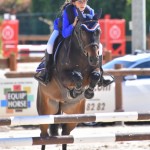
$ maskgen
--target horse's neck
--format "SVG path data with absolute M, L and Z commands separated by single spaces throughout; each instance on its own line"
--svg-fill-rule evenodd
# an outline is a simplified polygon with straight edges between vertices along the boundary
M 82 50 L 81 43 L 83 41 L 78 41 L 77 37 L 74 35 L 72 35 L 71 40 L 71 44 L 72 50 L 73 48 L 78 55 L 81 54 L 82 54 Z
M 60 50 L 59 53 L 59 60 L 58 58 L 59 64 L 63 66 L 62 68 L 68 67 L 71 68 L 69 67 L 74 67 L 78 66 L 82 67 L 82 65 L 80 64 L 84 63 L 83 65 L 85 66 L 87 63 L 86 59 L 87 59 L 85 55 L 83 53 L 80 45 L 78 40 L 77 39 L 75 35 L 72 35 L 70 39 L 66 39 L 63 44 L 63 45 Z
M 81 59 L 83 59 L 84 56 L 82 50 L 80 43 L 78 42 L 76 38 L 72 38 L 70 48 L 70 58 L 74 58 L 77 62 L 78 61 Z

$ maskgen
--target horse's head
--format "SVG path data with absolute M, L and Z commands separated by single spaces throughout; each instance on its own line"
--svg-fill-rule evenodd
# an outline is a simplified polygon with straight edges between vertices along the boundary
M 93 17 L 89 15 L 83 15 L 79 10 L 78 15 L 78 20 L 79 20 L 75 28 L 74 32 L 81 48 L 85 56 L 86 55 L 88 58 L 89 64 L 92 66 L 96 66 L 98 64 L 99 60 L 99 51 L 100 35 L 101 31 L 100 26 L 98 22 L 99 16 L 98 18 L 96 14 L 94 17 Z

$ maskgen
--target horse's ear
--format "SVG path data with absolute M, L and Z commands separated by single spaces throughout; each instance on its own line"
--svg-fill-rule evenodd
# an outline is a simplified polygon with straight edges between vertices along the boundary
M 99 10 L 94 16 L 93 19 L 95 20 L 99 20 L 101 18 L 102 12 L 102 8 L 100 9 Z
M 78 15 L 78 19 L 81 21 L 84 21 L 85 19 L 81 11 L 77 8 L 76 7 Z

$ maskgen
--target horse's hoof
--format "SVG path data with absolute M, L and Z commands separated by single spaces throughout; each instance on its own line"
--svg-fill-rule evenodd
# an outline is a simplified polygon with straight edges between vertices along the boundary
M 74 92 L 74 88 L 73 90 L 70 90 L 70 94 L 71 98 L 76 98 L 78 96 L 77 93 Z
M 71 98 L 75 98 L 82 94 L 83 91 L 82 90 L 78 90 L 72 89 L 71 91 L 70 89 L 70 94 Z
M 92 99 L 94 96 L 94 92 L 90 90 L 87 89 L 84 93 L 85 98 L 90 99 Z

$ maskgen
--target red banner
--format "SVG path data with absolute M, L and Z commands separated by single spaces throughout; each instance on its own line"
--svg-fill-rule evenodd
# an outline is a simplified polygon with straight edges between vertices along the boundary
M 104 49 L 109 50 L 111 50 L 114 55 L 121 55 L 119 54 L 123 55 L 125 54 L 126 42 L 125 27 L 125 23 L 126 23 L 124 19 L 113 19 L 105 18 L 107 19 L 102 19 L 99 21 L 102 32 L 101 36 L 100 41 L 103 45 Z
M 2 28 L 1 32 L 3 47 L 3 56 L 6 57 L 10 57 L 8 56 L 12 53 L 16 53 L 17 54 L 18 37 L 19 23 L 19 21 L 17 20 L 4 20 L 2 24 Z

